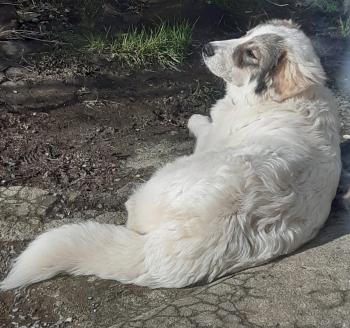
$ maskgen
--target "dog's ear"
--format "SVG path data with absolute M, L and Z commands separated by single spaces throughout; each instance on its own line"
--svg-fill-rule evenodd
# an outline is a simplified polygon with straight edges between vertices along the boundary
M 297 63 L 292 61 L 288 57 L 287 52 L 283 52 L 280 57 L 276 66 L 274 72 L 271 77 L 272 81 L 271 85 L 273 90 L 272 98 L 276 101 L 280 102 L 298 95 L 305 91 L 309 87 L 313 84 L 315 84 L 314 80 L 304 75 L 300 69 Z

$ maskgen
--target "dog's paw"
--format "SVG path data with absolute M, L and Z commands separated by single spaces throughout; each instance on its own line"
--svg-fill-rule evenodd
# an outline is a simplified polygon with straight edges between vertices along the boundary
M 209 117 L 202 115 L 199 114 L 195 114 L 191 116 L 188 122 L 187 126 L 190 132 L 196 136 L 198 136 L 203 128 L 206 128 L 210 123 Z

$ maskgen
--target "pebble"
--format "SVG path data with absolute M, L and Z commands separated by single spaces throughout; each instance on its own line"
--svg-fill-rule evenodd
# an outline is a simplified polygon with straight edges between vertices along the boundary
M 343 135 L 344 140 L 345 139 L 348 140 L 350 139 L 350 135 L 347 134 Z
M 68 317 L 65 321 L 67 323 L 69 323 L 73 321 L 73 318 L 72 317 Z
M 0 83 L 4 82 L 5 80 L 6 82 L 6 77 L 4 73 L 0 72 Z

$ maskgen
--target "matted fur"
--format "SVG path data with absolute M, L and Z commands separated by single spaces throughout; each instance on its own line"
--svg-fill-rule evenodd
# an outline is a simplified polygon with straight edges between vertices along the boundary
M 130 197 L 127 203 L 128 217 L 126 227 L 100 224 L 92 222 L 64 226 L 47 232 L 36 238 L 16 260 L 8 276 L 0 285 L 3 290 L 20 287 L 49 278 L 60 272 L 85 275 L 93 274 L 103 278 L 152 287 L 181 287 L 201 281 L 209 282 L 217 277 L 263 263 L 284 254 L 288 254 L 315 236 L 328 217 L 332 200 L 335 195 L 341 169 L 337 112 L 331 92 L 324 86 L 325 75 L 309 40 L 297 26 L 290 22 L 275 20 L 255 28 L 240 39 L 210 43 L 212 50 L 204 60 L 209 69 L 227 82 L 227 95 L 213 106 L 210 116 L 193 115 L 187 125 L 196 138 L 196 148 L 192 155 L 182 157 L 160 169 Z

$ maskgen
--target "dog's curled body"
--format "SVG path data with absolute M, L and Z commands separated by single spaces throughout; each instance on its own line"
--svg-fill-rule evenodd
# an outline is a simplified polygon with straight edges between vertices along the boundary
M 85 275 L 94 274 L 102 278 L 152 287 L 181 287 L 202 281 L 208 282 L 217 277 L 266 262 L 281 255 L 289 253 L 314 237 L 327 219 L 338 184 L 341 168 L 337 111 L 331 92 L 325 87 L 323 70 L 307 38 L 296 26 L 284 21 L 272 21 L 253 30 L 238 43 L 225 41 L 223 50 L 218 43 L 214 43 L 217 53 L 204 58 L 208 68 L 227 81 L 227 95 L 213 106 L 210 118 L 199 115 L 192 116 L 188 125 L 197 140 L 194 154 L 180 158 L 162 168 L 133 194 L 127 202 L 128 218 L 126 227 L 100 224 L 92 222 L 64 226 L 42 234 L 19 256 L 8 276 L 1 284 L 1 289 L 11 289 L 49 278 L 60 272 Z M 273 33 L 284 38 L 290 34 L 291 39 L 285 45 L 281 40 L 281 49 L 289 53 L 278 53 L 274 65 L 261 77 L 266 60 L 261 48 L 254 48 L 251 61 L 258 60 L 256 65 L 235 67 L 230 74 L 221 68 L 229 50 L 235 55 L 238 48 L 253 42 L 255 46 L 267 39 L 266 34 Z M 305 40 L 304 54 L 299 54 L 290 42 L 300 42 Z M 242 57 L 233 60 L 242 64 L 246 59 Z M 279 65 L 285 65 L 283 75 L 280 71 Z

